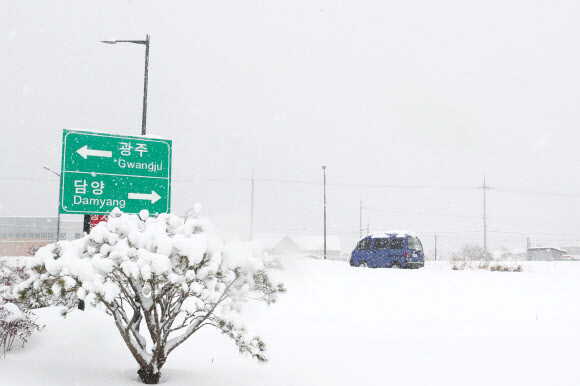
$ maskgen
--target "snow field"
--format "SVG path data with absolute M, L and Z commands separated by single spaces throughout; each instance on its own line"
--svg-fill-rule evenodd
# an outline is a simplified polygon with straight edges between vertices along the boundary
M 425 268 L 416 270 L 364 269 L 351 267 L 342 262 L 282 259 L 284 269 L 279 274 L 289 290 L 271 307 L 248 304 L 244 312 L 247 328 L 266 340 L 270 362 L 264 365 L 239 354 L 230 339 L 211 329 L 201 330 L 171 354 L 163 370 L 162 385 L 384 385 L 580 385 L 580 373 L 575 369 L 580 359 L 580 307 L 577 298 L 580 291 L 580 264 L 575 262 L 545 263 L 525 263 L 526 271 L 521 273 L 478 271 L 452 271 L 446 262 L 428 263 Z M 47 330 L 33 336 L 25 349 L 16 348 L 0 361 L 1 385 L 135 385 L 137 366 L 114 327 L 112 318 L 97 310 L 70 313 L 65 320 L 58 316 L 58 309 L 46 309 L 36 311 Z

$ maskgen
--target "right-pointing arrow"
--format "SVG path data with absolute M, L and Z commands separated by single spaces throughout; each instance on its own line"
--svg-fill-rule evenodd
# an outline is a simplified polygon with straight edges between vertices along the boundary
M 128 193 L 128 199 L 146 200 L 150 200 L 152 204 L 158 201 L 161 197 L 156 192 L 152 190 L 151 194 L 135 193 Z
M 109 158 L 112 157 L 112 151 L 97 150 L 93 150 L 89 149 L 87 145 L 85 145 L 77 150 L 78 154 L 85 159 L 87 159 L 87 156 L 93 156 Z

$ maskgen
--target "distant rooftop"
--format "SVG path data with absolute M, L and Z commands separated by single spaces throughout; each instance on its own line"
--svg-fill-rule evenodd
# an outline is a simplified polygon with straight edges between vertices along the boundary
M 290 235 L 285 234 L 281 235 L 259 235 L 255 237 L 255 241 L 259 243 L 264 249 L 274 249 L 282 240 L 286 238 L 293 242 L 296 246 L 305 251 L 320 251 L 324 249 L 324 239 L 322 235 Z M 342 247 L 339 235 L 327 235 L 326 241 L 327 243 L 327 251 L 341 251 Z
M 530 250 L 555 250 L 566 253 L 567 251 L 557 247 L 549 246 L 545 246 L 541 247 L 532 247 L 528 248 L 528 252 Z

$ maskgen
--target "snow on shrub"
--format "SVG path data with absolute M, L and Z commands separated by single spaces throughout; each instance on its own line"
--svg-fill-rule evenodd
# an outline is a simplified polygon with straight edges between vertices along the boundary
M 483 261 L 481 262 L 450 260 L 452 270 L 483 270 L 505 272 L 523 272 L 523 265 L 510 262 L 495 262 Z
M 29 278 L 28 271 L 23 263 L 19 263 L 18 261 L 10 262 L 4 259 L 0 259 L 0 304 L 14 300 L 14 296 L 12 292 L 13 289 L 16 285 Z
M 483 270 L 507 272 L 523 272 L 523 267 L 519 264 L 513 264 L 506 261 L 500 262 L 492 260 L 489 255 L 485 255 L 483 248 L 475 244 L 464 244 L 460 250 L 453 253 L 450 262 L 452 270 Z
M 51 300 L 45 296 L 36 296 L 25 299 L 19 299 L 14 293 L 14 288 L 19 284 L 23 282 L 29 278 L 29 270 L 24 262 L 19 260 L 10 261 L 6 259 L 0 260 L 0 305 L 9 302 L 17 304 L 21 309 L 31 309 L 45 307 L 50 305 Z
M 452 253 L 451 260 L 452 262 L 463 263 L 463 262 L 476 261 L 489 260 L 489 256 L 486 256 L 483 248 L 476 244 L 464 244 L 459 250 Z
M 138 215 L 126 215 L 116 209 L 111 214 L 109 221 L 98 224 L 86 237 L 72 241 L 63 241 L 41 248 L 31 260 L 31 277 L 17 288 L 21 299 L 49 295 L 72 311 L 79 299 L 94 306 L 102 305 L 113 318 L 121 336 L 140 367 L 138 373 L 144 383 L 158 383 L 162 368 L 171 352 L 202 327 L 211 325 L 233 339 L 241 353 L 246 353 L 260 361 L 266 361 L 264 342 L 258 337 L 249 337 L 238 316 L 242 306 L 248 299 L 264 301 L 268 304 L 274 303 L 285 290 L 282 284 L 273 282 L 268 262 L 243 245 L 225 244 L 209 229 L 209 223 L 196 213 L 196 217 L 184 219 L 164 213 L 153 219 L 145 210 Z
M 2 347 L 3 354 L 5 357 L 7 351 L 10 351 L 15 340 L 19 339 L 23 346 L 34 331 L 41 331 L 43 327 L 40 327 L 36 322 L 36 317 L 34 314 L 27 310 L 22 311 L 16 304 L 8 302 L 0 305 L 0 347 Z
M 0 346 L 2 349 L 2 353 L 5 357 L 7 351 L 10 351 L 16 339 L 20 340 L 23 347 L 34 331 L 41 331 L 43 328 L 36 324 L 36 316 L 25 308 L 26 306 L 18 303 L 17 297 L 13 293 L 14 287 L 30 277 L 25 265 L 18 261 L 9 262 L 6 260 L 0 260 Z

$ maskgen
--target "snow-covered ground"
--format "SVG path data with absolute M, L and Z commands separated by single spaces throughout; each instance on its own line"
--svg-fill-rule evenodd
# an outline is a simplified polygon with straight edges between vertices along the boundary
M 209 328 L 195 335 L 171 354 L 163 370 L 162 385 L 229 385 L 418 385 L 580 385 L 580 279 L 580 262 L 527 263 L 525 272 L 452 271 L 447 262 L 431 263 L 419 270 L 401 270 L 353 268 L 342 262 L 328 262 L 302 259 L 285 261 L 281 274 L 289 290 L 278 303 L 268 308 L 259 304 L 246 308 L 248 328 L 263 337 L 268 345 L 270 363 L 259 364 L 247 357 L 240 356 L 230 339 Z M 34 335 L 24 348 L 17 347 L 0 361 L 0 385 L 135 385 L 137 366 L 121 339 L 110 317 L 100 311 L 74 312 L 63 319 L 56 308 L 36 311 L 46 331 Z

